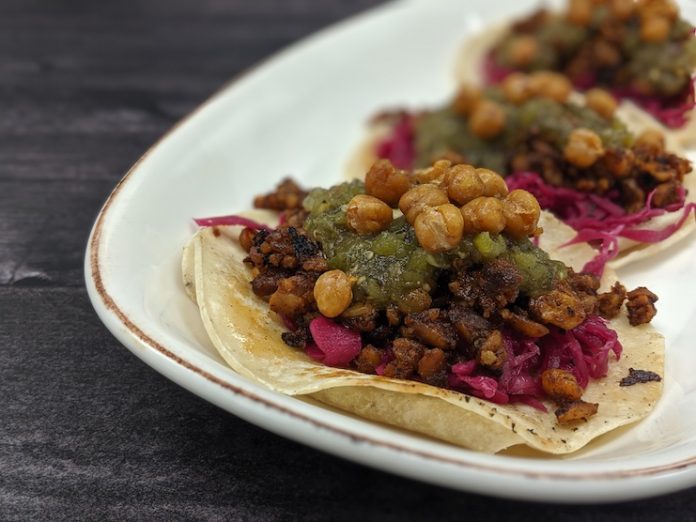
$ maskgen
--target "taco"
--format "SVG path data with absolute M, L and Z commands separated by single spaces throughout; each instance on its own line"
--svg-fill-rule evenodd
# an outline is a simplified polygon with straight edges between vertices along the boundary
M 478 38 L 486 42 L 482 54 L 463 56 L 464 62 L 471 64 L 474 58 L 487 84 L 498 84 L 513 72 L 554 71 L 567 75 L 575 88 L 584 91 L 597 87 L 608 89 L 618 98 L 630 100 L 668 128 L 680 128 L 686 124 L 694 104 L 694 86 L 692 76 L 696 67 L 696 43 L 693 26 L 680 16 L 679 8 L 670 0 L 602 0 L 571 0 L 563 11 L 555 12 L 542 9 L 502 27 L 494 28 Z
M 601 291 L 598 277 L 573 271 L 588 257 L 587 244 L 546 253 L 534 244 L 542 225 L 552 232 L 547 245 L 559 245 L 569 238 L 565 225 L 539 220 L 539 209 L 530 194 L 520 190 L 508 192 L 501 177 L 476 174 L 475 168 L 440 164 L 405 178 L 397 171 L 306 193 L 287 180 L 274 192 L 256 199 L 256 206 L 283 211 L 279 219 L 260 214 L 198 220 L 202 226 L 185 251 L 182 264 L 187 291 L 196 300 L 209 337 L 232 369 L 281 393 L 311 398 L 366 418 L 481 451 L 494 452 L 520 444 L 556 455 L 576 451 L 598 436 L 647 416 L 661 394 L 664 341 L 648 323 L 654 314 L 656 296 L 643 287 L 628 292 L 607 272 Z M 463 205 L 465 178 L 478 179 L 482 185 L 470 191 Z
M 598 247 L 598 254 L 585 269 L 600 274 L 606 262 L 635 249 L 629 259 L 650 255 L 685 236 L 696 224 L 690 217 L 696 193 L 689 160 L 666 150 L 665 136 L 657 130 L 647 130 L 636 136 L 615 114 L 616 103 L 606 91 L 596 91 L 581 104 L 571 99 L 572 86 L 562 75 L 545 72 L 528 75 L 514 72 L 499 86 L 485 87 L 463 86 L 453 100 L 442 108 L 418 113 L 399 112 L 385 113 L 376 118 L 371 135 L 359 154 L 352 169 L 361 172 L 377 157 L 387 159 L 400 168 L 421 168 L 439 157 L 454 162 L 465 162 L 504 173 L 510 188 L 522 188 L 533 193 L 541 205 L 577 231 L 576 241 L 593 241 Z

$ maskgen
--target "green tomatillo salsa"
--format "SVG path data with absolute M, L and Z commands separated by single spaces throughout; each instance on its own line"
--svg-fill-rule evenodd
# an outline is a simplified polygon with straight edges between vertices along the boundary
M 549 290 L 557 281 L 565 276 L 564 264 L 549 259 L 547 254 L 535 246 L 528 238 L 512 239 L 503 234 L 478 233 L 465 235 L 455 249 L 441 253 L 429 253 L 419 245 L 413 228 L 403 216 L 396 217 L 387 229 L 372 235 L 360 235 L 351 231 L 346 223 L 346 205 L 354 196 L 365 192 L 364 184 L 358 180 L 325 189 L 316 189 L 310 192 L 304 202 L 304 208 L 310 212 L 303 226 L 310 236 L 320 242 L 330 269 L 339 269 L 356 279 L 353 289 L 355 302 L 368 302 L 381 310 L 390 304 L 396 304 L 404 311 L 409 311 L 415 291 L 432 292 L 436 287 L 439 273 L 458 262 L 461 266 L 481 264 L 501 258 L 513 261 L 523 277 L 520 289 L 528 295 L 535 296 Z

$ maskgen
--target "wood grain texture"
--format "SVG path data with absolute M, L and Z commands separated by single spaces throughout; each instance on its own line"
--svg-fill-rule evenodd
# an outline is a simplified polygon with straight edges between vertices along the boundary
M 95 316 L 82 284 L 82 255 L 91 224 L 106 195 L 129 166 L 172 124 L 214 92 L 224 81 L 289 43 L 336 20 L 375 4 L 378 0 L 137 0 L 122 2 L 115 0 L 3 0 L 0 4 L 0 520 L 405 520 L 620 520 L 695 520 L 696 490 L 624 505 L 574 508 L 501 501 L 416 483 L 333 458 L 263 431 L 208 404 L 147 368 L 115 341 Z

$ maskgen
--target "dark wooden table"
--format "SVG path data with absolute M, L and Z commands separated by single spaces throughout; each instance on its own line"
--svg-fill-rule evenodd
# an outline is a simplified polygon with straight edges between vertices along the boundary
M 129 166 L 175 122 L 214 92 L 223 82 L 281 47 L 323 26 L 375 4 L 377 0 L 167 0 L 118 1 L 114 0 L 1 0 L 0 5 L 0 520 L 112 519 L 117 520 L 317 520 L 402 519 L 455 520 L 695 520 L 696 489 L 646 501 L 595 507 L 550 506 L 495 500 L 416 483 L 333 458 L 258 429 L 184 391 L 138 361 L 116 342 L 95 316 L 83 286 L 82 258 L 89 229 L 102 201 Z

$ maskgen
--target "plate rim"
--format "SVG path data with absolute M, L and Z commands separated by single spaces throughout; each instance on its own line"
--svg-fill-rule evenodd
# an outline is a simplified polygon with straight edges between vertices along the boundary
M 411 0 L 399 0 L 372 8 L 329 25 L 284 47 L 227 80 L 204 101 L 175 123 L 146 150 L 125 173 L 108 196 L 97 214 L 87 242 L 84 261 L 85 278 L 89 298 L 100 319 L 123 345 L 154 370 L 183 387 L 188 388 L 167 373 L 153 360 L 138 352 L 127 340 L 154 351 L 168 364 L 190 372 L 191 376 L 217 386 L 233 394 L 270 408 L 314 427 L 326 430 L 350 443 L 359 442 L 378 448 L 397 452 L 438 464 L 453 465 L 468 471 L 479 471 L 517 478 L 572 481 L 615 480 L 643 478 L 667 480 L 653 493 L 645 492 L 615 491 L 606 498 L 597 501 L 610 501 L 649 497 L 686 488 L 696 484 L 696 455 L 668 463 L 624 470 L 573 472 L 549 470 L 526 470 L 475 462 L 460 458 L 444 456 L 365 435 L 306 415 L 221 378 L 181 356 L 151 335 L 122 309 L 105 286 L 101 260 L 102 232 L 108 223 L 109 210 L 120 203 L 119 195 L 126 184 L 136 176 L 145 160 L 158 151 L 161 145 L 236 85 L 256 71 L 283 59 L 284 55 L 293 55 L 304 47 L 325 36 L 397 5 L 402 7 L 415 2 Z M 352 459 L 328 444 L 320 446 L 271 429 L 279 435 L 347 459 L 360 462 L 366 465 L 419 480 L 416 475 L 370 463 L 362 459 Z M 573 502 L 582 501 L 584 497 L 566 494 L 558 501 Z M 446 486 L 487 494 L 470 486 L 440 483 Z M 494 495 L 514 498 L 525 498 L 517 494 L 497 491 Z M 211 402 L 212 400 L 189 388 L 189 391 Z M 683 477 L 682 472 L 694 472 L 693 477 Z M 234 414 L 254 424 L 258 424 L 235 412 Z M 124 327 L 125 331 L 116 331 L 117 326 Z M 420 478 L 432 484 L 436 481 Z M 542 494 L 539 499 L 548 497 Z

